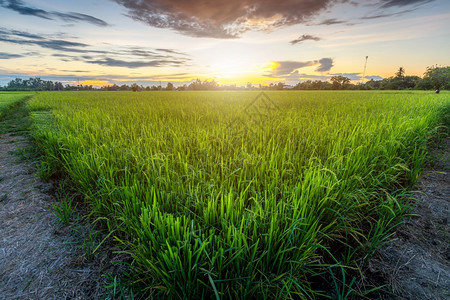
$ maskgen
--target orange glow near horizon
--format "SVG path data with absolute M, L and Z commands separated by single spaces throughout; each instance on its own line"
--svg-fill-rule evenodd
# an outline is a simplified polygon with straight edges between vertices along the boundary
M 71 82 L 68 84 L 77 85 L 89 86 L 91 85 L 95 87 L 102 87 L 110 85 L 112 85 L 112 83 L 108 81 L 102 80 L 86 80 L 82 81 L 76 82 Z

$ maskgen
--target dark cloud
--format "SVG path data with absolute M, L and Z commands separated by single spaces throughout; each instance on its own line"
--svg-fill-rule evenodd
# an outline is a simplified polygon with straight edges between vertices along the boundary
M 319 65 L 316 70 L 316 71 L 321 72 L 328 72 L 333 66 L 333 59 L 329 58 L 323 58 L 319 60 Z
M 314 36 L 307 34 L 303 34 L 303 35 L 296 39 L 289 42 L 292 45 L 294 45 L 308 40 L 319 41 L 321 40 L 321 38 L 316 36 Z
M 320 23 L 314 25 L 329 25 L 342 24 L 346 24 L 347 22 L 348 21 L 339 20 L 335 18 L 331 18 L 320 22 Z
M 413 5 L 419 5 L 428 3 L 433 1 L 435 0 L 382 0 L 381 3 L 382 3 L 381 8 L 399 7 Z
M 14 54 L 2 52 L 0 52 L 0 59 L 5 59 L 20 58 L 24 56 L 19 54 Z
M 68 22 L 87 22 L 99 26 L 108 26 L 108 23 L 102 20 L 89 15 L 73 12 L 66 13 L 58 12 L 49 12 L 45 10 L 31 7 L 27 6 L 23 1 L 19 0 L 0 0 L 0 6 L 17 12 L 23 15 L 29 15 L 49 20 L 59 19 Z
M 425 4 L 435 0 L 380 0 L 374 5 L 378 7 L 370 12 L 372 13 L 358 19 L 363 20 L 368 20 L 400 16 L 404 14 L 409 13 L 415 11 Z M 409 6 L 410 8 L 398 11 L 392 11 L 399 7 L 405 7 Z
M 388 17 L 392 17 L 399 16 L 416 10 L 419 8 L 415 8 L 413 9 L 403 10 L 403 11 L 392 13 L 381 13 L 374 15 L 370 15 L 359 18 L 362 20 L 367 20 L 383 18 Z
M 199 37 L 228 38 L 235 38 L 244 32 L 252 29 L 263 30 L 269 30 L 283 26 L 304 23 L 334 4 L 343 2 L 339 0 L 238 0 L 218 0 L 212 1 L 182 0 L 112 0 L 128 9 L 128 16 L 136 20 L 158 28 L 168 28 L 190 36 Z
M 166 52 L 171 54 L 186 55 L 186 54 L 179 52 L 173 49 L 170 49 L 160 48 L 155 50 L 158 50 L 156 51 Z
M 139 68 L 144 67 L 158 67 L 172 65 L 180 65 L 181 63 L 180 61 L 174 60 L 164 60 L 142 61 L 128 61 L 109 58 L 102 58 L 104 59 L 94 60 L 86 60 L 87 63 L 102 65 L 113 67 Z
M 10 9 L 15 11 L 23 15 L 30 15 L 50 20 L 52 19 L 51 14 L 44 10 L 40 9 L 33 8 L 26 6 L 25 6 L 23 2 L 19 0 L 0 0 L 0 4 L 2 7 Z
M 319 60 L 307 61 L 303 62 L 299 61 L 277 61 L 275 62 L 277 66 L 272 70 L 270 74 L 267 74 L 263 76 L 276 78 L 280 77 L 287 78 L 298 78 L 299 74 L 298 70 L 302 68 L 313 66 L 317 66 L 316 71 L 323 73 L 329 71 L 333 66 L 333 60 L 330 58 L 323 58 Z
M 89 15 L 74 12 L 66 13 L 54 12 L 53 15 L 58 17 L 62 20 L 69 23 L 72 22 L 86 22 L 99 26 L 108 26 L 109 24 L 102 20 Z
M 277 66 L 272 72 L 269 77 L 281 77 L 289 75 L 294 72 L 298 69 L 311 66 L 317 65 L 317 61 L 308 61 L 304 62 L 294 61 L 278 61 L 276 62 Z
M 360 4 L 354 1 L 346 0 L 342 0 L 341 3 L 345 4 L 349 4 L 355 6 L 355 7 L 359 5 Z
M 27 45 L 35 45 L 40 47 L 54 50 L 74 52 L 78 52 L 82 51 L 79 47 L 85 47 L 89 45 L 77 42 L 68 41 L 59 39 L 52 39 L 46 38 L 42 36 L 38 36 L 33 34 L 27 34 L 23 32 L 20 32 L 13 30 L 12 31 L 0 30 L 0 42 L 5 42 L 14 44 Z M 28 39 L 24 39 L 28 36 L 30 36 Z
M 158 49 L 151 49 L 139 47 L 124 47 L 118 48 L 113 45 L 109 45 L 110 50 L 102 50 L 96 49 L 91 45 L 65 39 L 56 38 L 49 36 L 42 36 L 19 31 L 0 28 L 0 42 L 23 45 L 35 46 L 56 51 L 57 53 L 50 54 L 64 62 L 77 61 L 107 66 L 133 68 L 147 67 L 178 66 L 187 65 L 190 60 L 187 54 L 171 49 L 160 48 Z
M 14 30 L 10 30 L 5 28 L 0 27 L 0 36 L 11 35 L 22 38 L 37 39 L 43 39 L 43 37 L 38 35 L 33 34 L 26 32 Z
M 91 71 L 77 70 L 59 70 L 62 72 L 78 73 L 88 73 Z

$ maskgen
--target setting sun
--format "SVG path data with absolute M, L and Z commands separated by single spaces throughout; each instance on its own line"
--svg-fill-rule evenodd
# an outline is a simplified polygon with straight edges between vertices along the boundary
M 240 57 L 235 57 L 231 58 L 227 58 L 219 60 L 211 65 L 211 75 L 215 76 L 219 78 L 228 78 L 237 77 L 249 71 L 248 70 L 246 65 L 245 60 Z

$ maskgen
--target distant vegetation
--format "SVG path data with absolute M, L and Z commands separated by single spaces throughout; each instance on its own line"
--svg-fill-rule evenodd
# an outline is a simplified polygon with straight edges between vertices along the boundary
M 128 283 L 135 293 L 157 299 L 309 299 L 325 297 L 340 299 L 369 297 L 362 295 L 375 287 L 366 286 L 366 291 L 355 291 L 356 283 L 371 254 L 386 242 L 403 214 L 407 200 L 407 188 L 416 182 L 425 158 L 429 139 L 436 134 L 449 103 L 448 93 L 439 97 L 423 92 L 283 92 L 269 91 L 266 98 L 255 100 L 259 92 L 201 92 L 186 93 L 78 92 L 56 93 L 44 92 L 34 96 L 29 104 L 34 122 L 33 134 L 45 155 L 38 168 L 49 178 L 70 178 L 76 191 L 82 194 L 94 214 L 130 257 L 132 270 Z M 120 280 L 114 280 L 114 291 L 120 291 Z
M 276 83 L 272 83 L 267 86 L 261 86 L 255 87 L 252 83 L 248 83 L 245 87 L 227 86 L 220 86 L 216 81 L 202 81 L 198 79 L 188 85 L 184 85 L 176 87 L 170 82 L 164 87 L 160 85 L 156 86 L 144 86 L 134 83 L 130 86 L 125 84 L 120 86 L 115 84 L 99 88 L 89 85 L 64 85 L 60 82 L 45 81 L 38 78 L 23 79 L 17 78 L 11 81 L 4 87 L 0 87 L 0 90 L 15 91 L 61 91 L 66 90 L 70 91 L 83 90 L 131 91 L 169 91 L 176 90 L 180 91 L 189 90 L 255 90 L 259 89 L 264 90 L 281 90 L 285 89 L 304 90 L 428 90 L 441 89 L 450 90 L 450 67 L 431 66 L 433 67 L 428 67 L 422 78 L 417 76 L 406 76 L 404 70 L 401 66 L 394 76 L 380 80 L 371 80 L 355 84 L 351 82 L 350 78 L 340 75 L 331 77 L 329 81 L 311 80 L 300 82 L 297 85 L 289 87 L 282 82 Z

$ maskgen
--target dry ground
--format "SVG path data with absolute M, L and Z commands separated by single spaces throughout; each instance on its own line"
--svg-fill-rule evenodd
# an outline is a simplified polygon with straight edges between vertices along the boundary
M 374 278 L 378 278 L 379 282 L 387 285 L 381 299 L 450 299 L 450 226 L 449 222 L 450 192 L 450 164 L 449 159 L 450 139 L 445 139 L 439 147 L 432 151 L 429 162 L 422 171 L 422 175 L 416 187 L 415 202 L 409 213 L 414 215 L 396 230 L 393 241 L 381 249 L 371 260 L 369 266 L 369 275 Z
M 23 110 L 19 107 L 15 114 L 0 122 L 0 192 L 0 299 L 97 299 L 106 297 L 107 292 L 104 286 L 107 280 L 102 274 L 112 272 L 116 267 L 111 264 L 112 252 L 103 249 L 93 258 L 87 261 L 86 252 L 82 249 L 83 239 L 89 240 L 89 227 L 78 222 L 64 227 L 52 212 L 52 204 L 56 203 L 51 184 L 46 184 L 41 181 L 36 174 L 36 169 L 33 162 L 23 158 L 29 155 L 30 143 L 26 137 L 26 128 L 19 122 L 26 122 Z M 94 247 L 98 244 L 98 240 L 92 240 Z
M 102 287 L 98 285 L 100 274 L 97 269 L 84 262 L 81 250 L 74 243 L 74 238 L 69 234 L 59 234 L 64 228 L 58 225 L 58 221 L 50 209 L 55 200 L 49 193 L 50 186 L 41 182 L 37 177 L 29 162 L 17 162 L 18 158 L 13 152 L 18 148 L 26 148 L 26 142 L 23 137 L 6 134 L 0 136 L 0 273 L 0 299 L 89 299 L 104 292 Z

